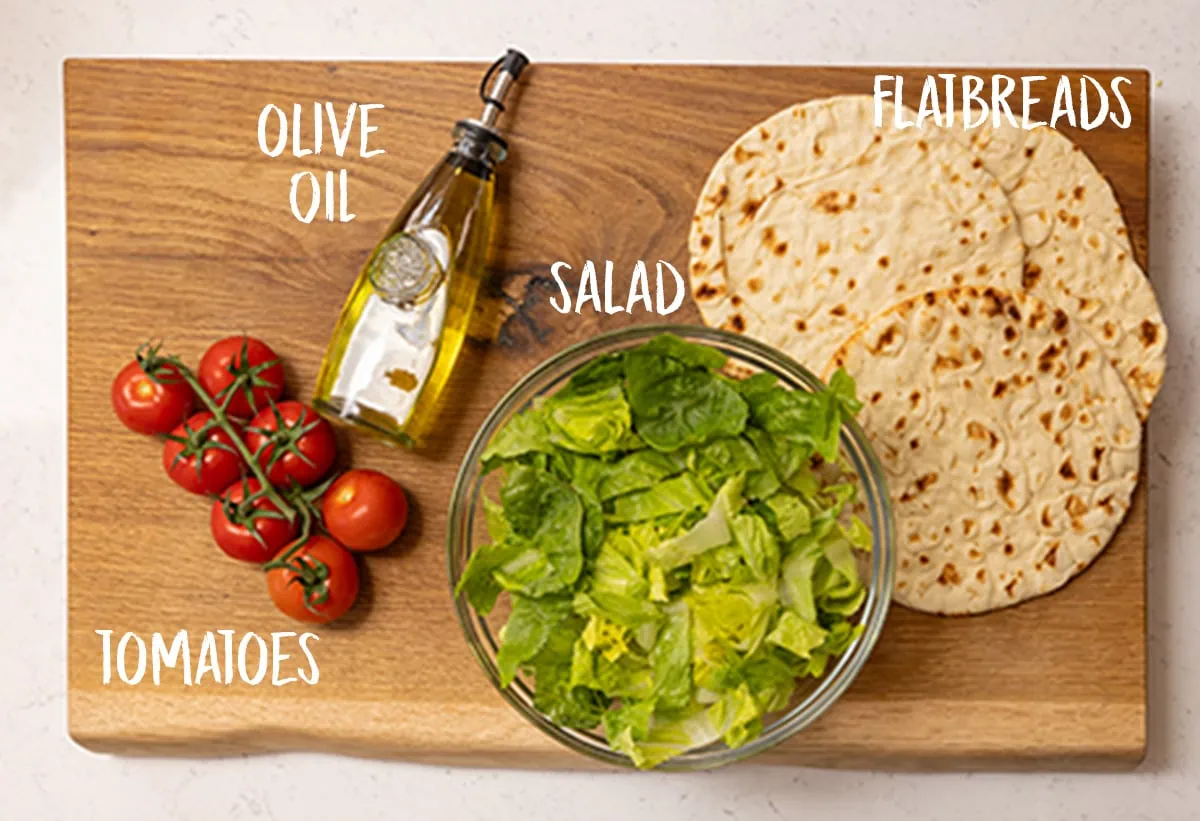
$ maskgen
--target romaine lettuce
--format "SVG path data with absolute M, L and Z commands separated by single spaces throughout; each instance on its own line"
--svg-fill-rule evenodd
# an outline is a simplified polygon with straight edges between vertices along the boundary
M 801 676 L 819 676 L 862 632 L 854 620 L 866 597 L 855 553 L 871 550 L 871 531 L 847 510 L 855 498 L 855 484 L 835 480 L 841 423 L 859 409 L 852 378 L 839 370 L 825 392 L 790 391 L 764 373 L 737 381 L 720 372 L 727 359 L 715 349 L 663 335 L 638 348 L 597 358 L 576 372 L 559 391 L 512 417 L 485 451 L 483 470 L 504 469 L 499 502 L 483 501 L 491 543 L 476 549 L 455 588 L 481 615 L 491 612 L 501 591 L 509 591 L 513 609 L 501 631 L 497 665 L 504 686 L 520 673 L 532 679 L 535 707 L 561 726 L 586 729 L 602 725 L 610 744 L 644 768 L 717 740 L 738 747 L 761 733 L 765 714 L 785 708 Z

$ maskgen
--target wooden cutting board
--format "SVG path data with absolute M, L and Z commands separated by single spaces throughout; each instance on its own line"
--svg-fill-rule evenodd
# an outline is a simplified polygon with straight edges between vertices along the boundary
M 263 337 L 285 356 L 295 396 L 307 398 L 339 307 L 363 260 L 407 195 L 448 147 L 450 124 L 477 111 L 482 64 L 116 61 L 81 60 L 65 64 L 69 357 L 69 725 L 74 739 L 99 752 L 200 754 L 303 748 L 476 765 L 578 767 L 589 762 L 554 745 L 512 711 L 477 668 L 452 614 L 444 561 L 445 513 L 451 482 L 468 441 L 495 401 L 533 364 L 573 342 L 630 320 L 586 312 L 567 321 L 546 306 L 551 263 L 613 259 L 622 295 L 635 261 L 666 259 L 684 271 L 687 227 L 695 198 L 713 161 L 748 125 L 793 102 L 836 93 L 870 93 L 875 69 L 662 66 L 535 65 L 524 78 L 520 100 L 503 122 L 514 150 L 500 173 L 504 218 L 490 293 L 452 384 L 445 426 L 426 452 L 408 453 L 355 435 L 341 438 L 355 465 L 383 469 L 408 486 L 416 506 L 401 544 L 366 561 L 363 600 L 345 623 L 319 630 L 317 685 L 183 684 L 168 670 L 160 686 L 101 682 L 101 630 L 172 636 L 225 629 L 262 634 L 298 629 L 271 608 L 260 573 L 225 559 L 209 541 L 207 504 L 176 489 L 161 473 L 158 443 L 125 432 L 109 410 L 109 381 L 143 339 L 161 337 L 193 363 L 212 339 L 245 330 Z M 889 768 L 1130 768 L 1145 753 L 1145 483 L 1115 541 L 1093 568 L 1055 595 L 985 617 L 939 619 L 895 607 L 876 651 L 855 685 L 817 725 L 762 758 L 777 763 Z M 266 157 L 256 143 L 262 106 L 327 101 L 385 104 L 371 113 L 373 156 Z M 1113 181 L 1140 260 L 1146 263 L 1149 76 L 1123 70 L 1133 126 L 1071 133 Z M 351 222 L 297 222 L 287 204 L 292 173 L 348 168 Z M 699 322 L 690 300 L 672 319 Z M 930 69 L 902 71 L 911 90 Z M 1088 71 L 1106 86 L 1114 72 Z

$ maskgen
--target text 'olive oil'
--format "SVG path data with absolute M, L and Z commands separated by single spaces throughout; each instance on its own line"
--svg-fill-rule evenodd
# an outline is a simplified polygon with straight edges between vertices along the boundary
M 361 271 L 345 303 L 321 367 L 313 404 L 321 413 L 337 421 L 349 422 L 403 444 L 419 444 L 434 426 L 439 399 L 462 346 L 485 270 L 492 237 L 496 166 L 507 157 L 507 144 L 494 127 L 509 91 L 529 61 L 522 53 L 510 49 L 485 75 L 479 93 L 485 104 L 481 118 L 458 121 L 453 131 L 454 146 L 406 203 Z

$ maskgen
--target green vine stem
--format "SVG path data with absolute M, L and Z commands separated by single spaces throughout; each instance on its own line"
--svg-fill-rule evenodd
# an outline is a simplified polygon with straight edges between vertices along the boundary
M 261 484 L 264 492 L 290 523 L 295 520 L 297 512 L 270 483 L 265 472 L 242 440 L 240 434 L 230 422 L 225 408 L 233 395 L 232 391 L 228 393 L 224 402 L 219 404 L 211 398 L 189 367 L 176 355 L 160 355 L 156 344 L 148 343 L 138 350 L 138 359 L 147 373 L 157 370 L 161 364 L 166 363 L 173 366 L 232 441 L 248 467 Z
M 293 557 L 308 540 L 311 535 L 313 522 L 321 523 L 321 515 L 317 502 L 336 478 L 331 476 L 328 480 L 308 490 L 294 484 L 287 492 L 288 500 L 299 514 L 301 523 L 300 532 L 297 538 L 274 558 L 263 566 L 264 571 L 275 569 L 289 569 L 302 574 L 303 566 L 297 561 L 293 561 Z M 309 559 L 313 564 L 324 565 L 319 560 Z

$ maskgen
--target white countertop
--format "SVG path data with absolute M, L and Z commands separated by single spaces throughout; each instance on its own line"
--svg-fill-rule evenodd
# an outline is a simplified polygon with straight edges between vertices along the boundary
M 476 818 L 694 818 L 1063 818 L 1194 819 L 1200 805 L 1200 583 L 1200 509 L 1191 480 L 1200 468 L 1200 434 L 1195 411 L 1200 310 L 1200 119 L 1195 97 L 1200 76 L 1200 4 L 1190 0 L 1005 0 L 906 0 L 732 3 L 727 0 L 671 0 L 667 2 L 542 3 L 378 0 L 332 3 L 231 0 L 80 0 L 56 3 L 15 0 L 0 4 L 0 374 L 0 497 L 5 544 L 0 553 L 0 782 L 5 818 Z M 65 726 L 65 308 L 61 61 L 65 56 L 168 55 L 490 59 L 511 43 L 538 60 L 687 61 L 866 64 L 1147 66 L 1153 70 L 1151 267 L 1171 333 L 1167 382 L 1154 411 L 1150 442 L 1150 734 L 1148 759 L 1135 775 L 901 775 L 745 766 L 698 776 L 587 774 L 457 770 L 313 755 L 201 760 L 116 759 L 86 753 L 68 741 Z

